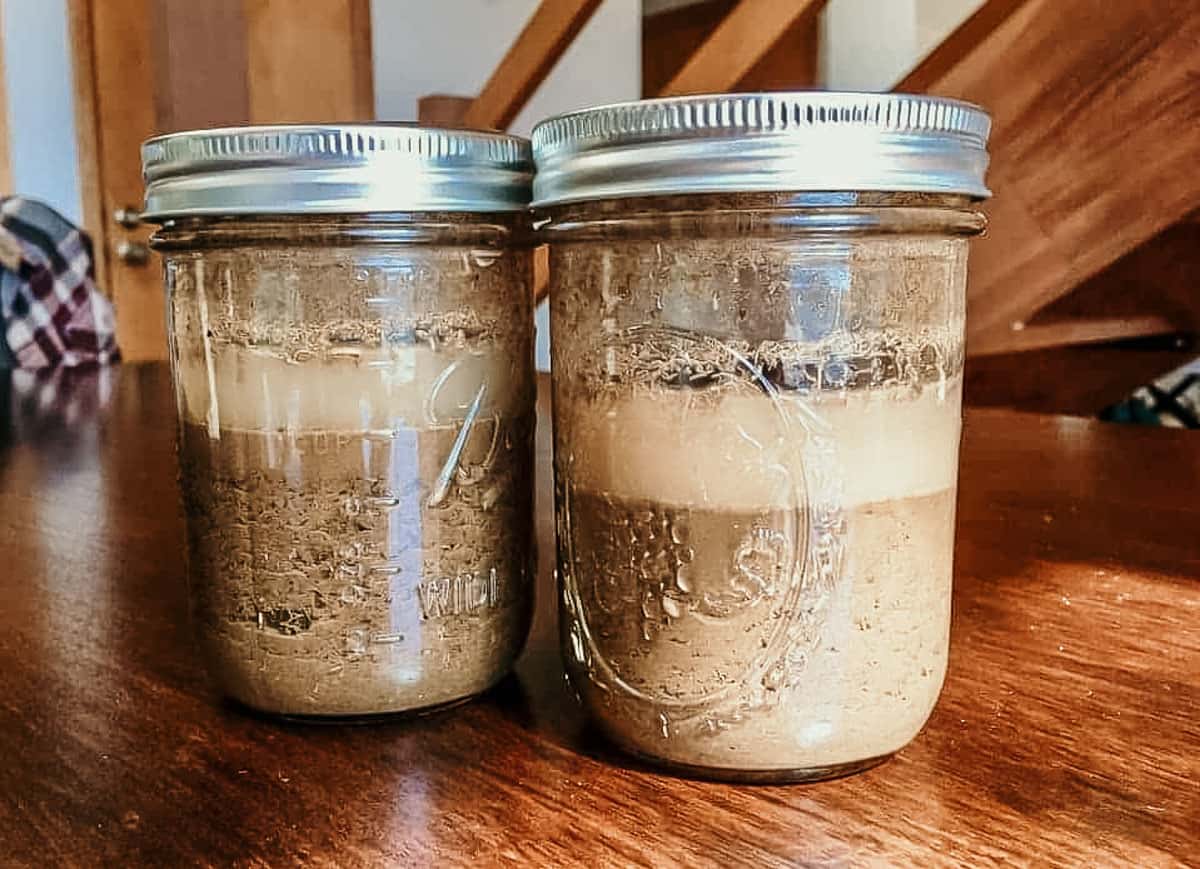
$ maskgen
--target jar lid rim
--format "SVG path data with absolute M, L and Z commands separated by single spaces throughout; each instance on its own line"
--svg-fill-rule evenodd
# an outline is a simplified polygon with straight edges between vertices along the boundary
M 922 95 L 811 91 L 700 95 L 617 103 L 555 116 L 539 123 L 531 134 L 537 172 L 533 186 L 534 207 L 600 199 L 696 193 L 778 191 L 863 191 L 956 193 L 984 199 L 991 194 L 983 182 L 988 160 L 986 145 L 992 121 L 983 109 L 964 101 Z
M 147 140 L 140 149 L 146 188 L 144 218 L 156 222 L 183 216 L 421 211 L 499 212 L 528 208 L 533 170 L 530 142 L 519 137 L 491 132 L 428 127 L 405 123 L 244 126 L 197 130 L 167 134 Z

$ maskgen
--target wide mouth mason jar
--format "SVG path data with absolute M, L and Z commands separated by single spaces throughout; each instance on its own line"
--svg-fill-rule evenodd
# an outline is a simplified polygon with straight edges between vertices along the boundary
M 981 231 L 988 117 L 976 107 L 953 101 L 900 95 L 766 93 L 657 100 L 598 108 L 547 120 L 534 131 L 535 207 L 551 252 L 551 341 L 561 645 L 571 681 L 590 715 L 614 741 L 631 752 L 685 772 L 728 779 L 806 780 L 848 773 L 878 763 L 914 738 L 934 708 L 947 667 L 964 340 L 967 239 Z
M 207 666 L 222 693 L 260 711 L 295 716 L 362 716 L 430 708 L 462 700 L 488 688 L 506 673 L 527 636 L 532 600 L 531 480 L 535 398 L 532 347 L 530 234 L 527 215 L 532 164 L 527 141 L 501 135 L 386 125 L 240 128 L 174 134 L 145 143 L 146 218 L 162 224 L 153 241 L 164 257 L 171 363 L 178 403 L 181 482 L 188 529 L 189 585 L 194 625 Z

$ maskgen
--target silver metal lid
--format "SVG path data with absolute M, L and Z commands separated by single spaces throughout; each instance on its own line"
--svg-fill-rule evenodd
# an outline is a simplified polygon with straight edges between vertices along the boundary
M 532 135 L 537 172 L 532 190 L 535 207 L 585 200 L 694 193 L 772 191 L 871 191 L 949 193 L 982 198 L 991 195 L 984 184 L 990 119 L 984 111 L 972 104 L 941 98 L 893 94 L 798 92 L 690 96 L 617 104 L 562 115 L 541 122 Z
M 528 207 L 533 167 L 529 142 L 519 137 L 482 132 L 395 125 L 264 126 L 205 130 L 172 134 L 151 139 L 142 145 L 143 172 L 146 183 L 145 218 L 156 222 L 178 216 L 416 211 L 455 211 L 488 212 L 521 210 Z

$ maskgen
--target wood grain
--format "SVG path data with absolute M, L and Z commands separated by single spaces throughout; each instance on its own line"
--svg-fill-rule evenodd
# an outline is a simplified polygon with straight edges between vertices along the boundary
M 643 20 L 642 43 L 642 94 L 647 97 L 657 96 L 737 4 L 739 0 L 702 0 L 685 6 L 645 16 Z M 796 90 L 814 87 L 817 83 L 820 15 L 815 12 L 801 15 L 750 70 L 728 90 L 740 91 L 777 90 Z
M 347 16 L 348 52 L 346 60 L 352 79 L 352 93 L 354 120 L 371 121 L 376 119 L 374 80 L 374 52 L 371 10 L 371 0 L 348 0 Z
M 242 124 L 250 117 L 247 65 L 246 25 L 242 0 L 206 0 L 202 5 L 188 0 L 158 0 L 151 4 L 153 25 L 152 49 L 155 53 L 156 80 L 153 86 L 158 132 L 167 132 Z
M 146 0 L 89 0 L 96 132 L 82 135 L 95 137 L 100 199 L 97 245 L 103 244 L 107 261 L 107 290 L 115 305 L 118 341 L 124 358 L 131 361 L 166 357 L 167 347 L 160 265 L 155 255 L 148 264 L 133 265 L 122 262 L 115 252 L 121 241 L 148 243 L 150 227 L 122 230 L 111 221 L 116 208 L 131 207 L 138 211 L 144 198 L 139 149 L 142 142 L 157 132 L 157 113 L 153 96 L 157 73 L 154 61 L 154 20 Z
M 419 123 L 426 125 L 450 127 L 461 127 L 467 111 L 473 101 L 472 97 L 444 94 L 430 94 L 417 99 L 417 119 Z
M 816 15 L 824 5 L 824 0 L 740 0 L 661 91 L 660 96 L 724 92 L 733 88 L 754 69 L 776 43 L 790 31 L 803 16 Z
M 285 123 L 362 121 L 374 119 L 369 0 L 244 0 L 248 62 L 247 73 L 251 123 Z
M 140 208 L 143 196 L 139 148 L 143 140 L 164 131 L 262 121 L 367 120 L 373 117 L 369 0 L 306 0 L 302 3 L 262 0 L 68 0 L 84 227 L 94 238 L 100 287 L 115 300 L 119 343 L 125 360 L 162 359 L 167 352 L 159 259 L 154 254 L 146 265 L 123 263 L 115 253 L 120 242 L 146 243 L 151 227 L 122 228 L 112 220 L 115 208 Z
M 815 785 L 738 787 L 673 778 L 633 764 L 596 739 L 565 689 L 556 650 L 546 401 L 539 434 L 538 531 L 542 560 L 538 617 L 515 676 L 478 701 L 443 715 L 364 726 L 299 726 L 249 715 L 216 699 L 196 663 L 186 625 L 182 546 L 173 443 L 173 401 L 165 367 L 125 366 L 107 409 L 64 414 L 0 379 L 0 466 L 0 539 L 7 565 L 0 573 L 0 750 L 0 836 L 8 865 L 338 865 L 747 866 L 901 864 L 1172 865 L 1194 859 L 1200 766 L 1200 560 L 1193 533 L 1200 524 L 1200 470 L 1192 434 L 997 411 L 970 411 L 964 441 L 951 665 L 942 699 L 925 732 L 893 761 L 857 777 Z M 95 374 L 68 383 L 78 407 L 98 404 Z
M 1013 324 L 1007 332 L 990 332 L 976 340 L 970 347 L 971 355 L 990 355 L 1021 352 L 1051 347 L 1104 342 L 1175 333 L 1182 330 L 1173 322 L 1162 314 L 1133 314 L 1116 317 L 1084 316 L 1047 322 L 1021 323 Z
M 970 356 L 966 367 L 964 397 L 970 405 L 1014 408 L 1035 413 L 1094 416 L 1107 407 L 1130 396 L 1133 391 L 1164 373 L 1193 360 L 1200 352 L 1200 342 L 1186 336 L 1164 336 L 1107 344 L 1085 344 L 1026 350 L 1002 354 Z
M 465 125 L 474 128 L 504 130 L 509 126 L 598 7 L 600 0 L 542 0 L 519 35 L 500 62 L 466 114 Z
M 923 93 L 936 86 L 939 81 L 961 63 L 969 61 L 971 53 L 1028 0 L 986 0 L 983 4 L 929 53 L 892 90 L 903 93 Z
M 734 90 L 747 92 L 781 90 L 798 90 L 813 89 L 819 87 L 819 71 L 821 14 L 828 0 L 819 0 L 796 20 L 734 86 Z
M 989 234 L 972 251 L 968 329 L 972 340 L 1024 320 L 1200 207 L 1200 177 L 1192 170 L 1200 140 L 1200 15 L 1192 0 L 1027 0 L 958 64 L 928 86 L 932 93 L 969 99 L 987 107 L 994 117 L 989 184 L 995 192 Z
M 534 249 L 533 272 L 533 289 L 535 305 L 547 297 L 549 293 L 549 272 L 550 266 L 549 247 L 545 244 Z
M 72 70 L 72 87 L 81 206 L 83 227 L 92 238 L 96 280 L 101 291 L 111 296 L 111 284 L 109 273 L 107 231 L 103 202 L 102 166 L 100 162 L 95 65 L 91 0 L 67 0 L 69 50 Z
M 1179 330 L 1200 334 L 1200 295 L 1196 291 L 1200 265 L 1200 213 L 1194 213 L 1188 218 L 1170 227 L 1082 284 L 1071 293 L 1039 311 L 1030 323 L 1051 324 L 1087 316 L 1104 317 L 1131 317 L 1154 312 L 1168 320 Z

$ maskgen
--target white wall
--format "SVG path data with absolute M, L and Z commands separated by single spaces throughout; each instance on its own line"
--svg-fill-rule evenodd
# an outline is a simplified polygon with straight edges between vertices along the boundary
M 78 224 L 82 221 L 81 195 L 78 168 L 66 0 L 2 0 L 4 72 L 8 104 L 9 147 L 14 189 L 0 192 L 6 194 L 17 193 L 44 201 Z
M 980 8 L 986 0 L 917 0 L 916 5 L 917 31 L 917 58 L 922 58 L 935 48 L 952 31 L 968 17 Z
M 830 0 L 824 12 L 822 26 L 821 79 L 825 87 L 839 90 L 888 91 L 947 35 L 981 5 L 984 0 Z
M 830 0 L 823 13 L 821 56 L 821 79 L 825 87 L 838 90 L 881 91 L 889 89 L 911 66 L 916 54 L 916 20 L 914 0 Z
M 372 0 L 376 112 L 380 120 L 414 120 L 417 98 L 432 92 L 470 96 L 477 94 L 538 5 L 538 0 Z M 512 125 L 511 132 L 527 136 L 536 121 L 552 114 L 596 104 L 636 98 L 640 95 L 641 8 L 639 0 L 605 0 Z
M 470 96 L 478 93 L 538 4 L 538 0 L 372 0 L 376 113 L 380 120 L 414 120 L 417 99 L 425 94 L 442 93 Z M 511 132 L 527 136 L 537 121 L 552 114 L 598 104 L 639 98 L 641 85 L 641 5 L 639 0 L 605 0 L 513 123 Z M 544 303 L 537 312 L 539 368 L 549 368 L 548 317 Z
M 477 93 L 536 7 L 538 0 L 372 0 L 376 109 L 380 120 L 415 119 L 417 97 L 436 92 L 470 95 Z M 41 198 L 77 222 L 82 220 L 68 36 L 66 0 L 2 0 L 4 55 L 14 190 L 8 191 Z M 829 0 L 822 27 L 822 81 L 830 88 L 887 90 L 957 25 L 979 7 L 984 0 Z M 597 12 L 516 120 L 512 131 L 527 135 L 540 117 L 589 105 L 636 98 L 640 95 L 641 7 L 639 0 L 603 0 Z M 548 362 L 544 305 L 539 314 L 539 359 L 543 367 Z M 684 0 L 647 0 L 664 9 L 684 5 Z

